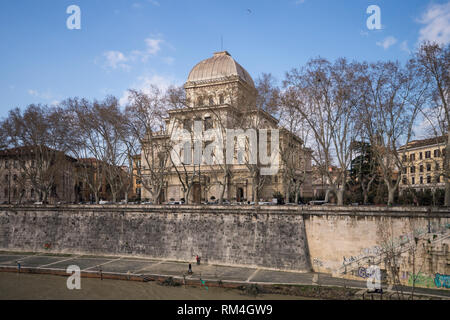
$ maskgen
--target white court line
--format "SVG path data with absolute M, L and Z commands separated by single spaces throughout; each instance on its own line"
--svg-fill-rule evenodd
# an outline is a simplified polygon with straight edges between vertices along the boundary
M 108 264 L 122 259 L 123 258 L 117 258 L 119 259 L 114 259 L 100 264 L 81 270 L 84 271 L 94 268 Z
M 246 282 L 250 282 L 251 280 L 252 279 L 253 279 L 260 270 L 261 269 L 256 269 L 249 277 L 246 281 Z
M 166 261 L 160 261 L 160 262 L 153 264 L 152 264 L 149 266 L 147 266 L 138 270 L 132 273 L 134 274 L 138 274 L 138 272 L 145 270 L 150 267 L 159 265 L 165 262 Z
M 79 256 L 75 256 L 67 259 L 60 260 L 47 264 L 39 266 L 38 268 L 41 268 L 56 264 L 67 261 L 75 259 L 81 255 L 77 255 Z

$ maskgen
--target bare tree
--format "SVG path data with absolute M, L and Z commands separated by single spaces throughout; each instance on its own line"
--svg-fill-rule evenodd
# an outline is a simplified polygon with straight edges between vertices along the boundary
M 361 89 L 363 95 L 358 112 L 358 118 L 364 122 L 364 127 L 370 141 L 371 147 L 380 169 L 380 173 L 384 182 L 388 189 L 388 205 L 392 205 L 401 180 L 401 171 L 403 167 L 401 154 L 406 154 L 406 148 L 400 151 L 399 147 L 403 144 L 407 145 L 411 138 L 413 125 L 418 113 L 419 109 L 424 103 L 425 91 L 424 84 L 420 82 L 417 72 L 409 64 L 403 68 L 399 63 L 387 62 L 380 62 L 364 66 L 364 76 Z
M 321 170 L 321 174 L 328 177 L 331 191 L 337 195 L 338 205 L 343 205 L 347 174 L 351 161 L 351 150 L 350 146 L 355 132 L 355 111 L 360 95 L 355 85 L 360 75 L 359 65 L 355 63 L 349 63 L 344 59 L 339 59 L 333 64 L 324 59 L 319 58 L 309 61 L 305 68 L 293 70 L 287 74 L 284 83 L 285 88 L 292 90 L 297 94 L 296 109 L 305 120 L 311 131 L 313 139 L 313 148 L 317 151 L 311 156 Z M 337 177 L 330 169 L 334 163 L 338 163 Z
M 73 129 L 66 126 L 66 116 L 62 108 L 58 107 L 51 107 L 31 104 L 22 112 L 17 108 L 10 111 L 8 117 L 3 121 L 2 130 L 7 142 L 7 146 L 14 149 L 10 150 L 10 154 L 20 166 L 20 173 L 17 173 L 16 183 L 21 182 L 20 192 L 21 196 L 27 181 L 37 193 L 40 201 L 47 202 L 49 197 L 60 198 L 56 192 L 56 187 L 65 174 L 71 169 L 69 164 L 70 160 L 65 154 L 72 140 L 73 133 Z
M 129 90 L 129 102 L 126 108 L 126 122 L 128 137 L 125 141 L 130 155 L 140 154 L 142 163 L 141 167 L 137 169 L 137 177 L 141 182 L 143 187 L 151 196 L 153 201 L 160 203 L 161 195 L 167 181 L 167 176 L 171 173 L 170 156 L 170 152 L 172 148 L 172 144 L 170 140 L 170 128 L 166 127 L 165 120 L 167 113 L 168 105 L 173 105 L 178 107 L 183 104 L 183 97 L 177 88 L 170 88 L 166 94 L 155 86 L 151 86 L 148 92 Z
M 113 97 L 109 97 L 102 101 L 98 101 L 90 102 L 84 99 L 72 99 L 65 102 L 67 106 L 67 110 L 71 112 L 72 117 L 71 122 L 76 131 L 76 141 L 72 145 L 71 151 L 79 161 L 80 177 L 84 183 L 88 185 L 92 192 L 97 203 L 100 201 L 101 191 L 111 193 L 113 203 L 123 194 L 130 182 L 124 167 L 126 167 L 128 159 L 127 149 L 123 142 L 122 133 L 124 130 L 125 119 L 119 107 L 117 99 Z M 94 173 L 94 179 L 91 178 Z
M 433 135 L 437 138 L 441 136 L 447 136 L 444 160 L 444 166 L 442 173 L 445 183 L 445 206 L 450 206 L 450 111 L 449 107 L 450 87 L 450 45 L 439 45 L 435 43 L 424 42 L 415 54 L 413 63 L 417 73 L 422 81 L 429 84 L 429 92 L 427 104 L 428 108 L 423 110 L 423 114 L 433 130 Z
M 280 145 L 280 150 L 281 160 L 283 164 L 282 174 L 285 188 L 284 194 L 286 203 L 289 202 L 289 197 L 292 191 L 295 193 L 295 203 L 298 203 L 300 194 L 301 187 L 309 177 L 309 171 L 312 169 L 308 167 L 312 151 L 304 146 L 307 146 L 310 131 L 305 120 L 298 112 L 296 108 L 297 102 L 297 96 L 295 91 L 289 89 L 281 94 L 281 100 L 279 109 L 280 125 L 284 128 Z

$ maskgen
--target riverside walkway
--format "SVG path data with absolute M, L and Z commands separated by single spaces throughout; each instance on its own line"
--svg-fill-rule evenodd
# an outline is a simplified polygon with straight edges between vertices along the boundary
M 303 273 L 262 269 L 249 267 L 240 267 L 205 264 L 198 265 L 191 261 L 193 274 L 187 274 L 189 262 L 179 262 L 175 261 L 125 257 L 90 256 L 86 255 L 38 253 L 22 253 L 1 251 L 0 256 L 0 271 L 15 272 L 19 272 L 36 273 L 42 273 L 65 274 L 68 266 L 75 265 L 79 267 L 83 276 L 103 276 L 111 278 L 124 279 L 168 278 L 181 279 L 188 281 L 195 281 L 199 280 L 232 284 L 257 284 L 268 285 L 272 284 L 285 285 L 312 285 L 344 287 L 362 289 L 367 289 L 367 282 L 337 278 L 327 274 L 309 273 Z M 450 290 L 441 290 L 422 288 L 415 288 L 415 294 L 434 296 L 450 300 Z M 403 287 L 405 292 L 409 292 L 411 287 Z M 387 289 L 383 284 L 383 290 Z

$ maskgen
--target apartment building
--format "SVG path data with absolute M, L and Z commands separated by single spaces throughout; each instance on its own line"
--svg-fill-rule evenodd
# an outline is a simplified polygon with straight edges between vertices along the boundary
M 441 136 L 439 137 L 421 140 L 416 140 L 412 141 L 406 145 L 402 146 L 399 150 L 402 157 L 402 180 L 400 186 L 400 191 L 409 188 L 414 189 L 418 191 L 428 189 L 443 189 L 444 185 L 443 172 L 446 142 L 447 136 Z

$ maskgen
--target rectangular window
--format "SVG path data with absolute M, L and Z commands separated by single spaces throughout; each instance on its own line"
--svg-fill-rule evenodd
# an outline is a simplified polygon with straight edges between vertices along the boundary
M 423 177 L 421 175 L 420 180 L 420 184 L 423 184 Z
M 188 131 L 191 132 L 192 130 L 192 121 L 188 119 L 185 119 L 183 122 L 183 129 Z
M 410 173 L 413 173 L 411 174 L 415 173 L 415 166 L 412 166 L 410 169 Z
M 205 131 L 213 128 L 213 122 L 211 117 L 205 117 L 204 122 L 204 129 Z
M 439 151 L 441 150 L 438 149 L 434 150 L 434 156 L 435 158 L 440 157 L 441 152 Z
M 415 154 L 413 153 L 414 154 L 410 154 L 410 160 L 411 162 L 415 161 Z
M 405 162 L 406 162 L 407 158 L 406 155 L 403 155 L 402 157 L 402 161 Z
M 413 186 L 415 183 L 415 177 L 412 177 L 411 180 Z
M 430 184 L 431 182 L 431 176 L 427 176 L 427 184 Z
M 422 160 L 423 158 L 423 154 L 421 151 L 419 154 L 419 159 Z
M 421 164 L 419 169 L 422 174 L 424 170 L 423 164 L 422 166 Z
M 431 164 L 427 164 L 427 172 L 430 172 L 431 170 Z
M 427 159 L 431 158 L 431 151 L 426 151 L 425 154 L 425 158 Z

